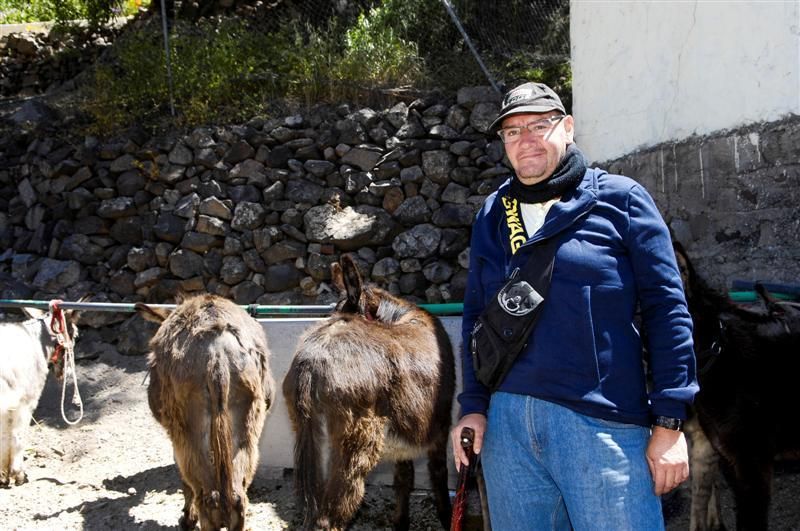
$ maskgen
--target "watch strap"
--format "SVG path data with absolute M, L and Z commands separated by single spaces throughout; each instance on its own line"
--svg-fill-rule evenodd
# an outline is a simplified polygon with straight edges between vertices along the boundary
M 652 423 L 653 426 L 658 426 L 667 429 L 678 431 L 682 431 L 683 424 L 683 420 L 677 418 L 664 416 L 655 416 Z

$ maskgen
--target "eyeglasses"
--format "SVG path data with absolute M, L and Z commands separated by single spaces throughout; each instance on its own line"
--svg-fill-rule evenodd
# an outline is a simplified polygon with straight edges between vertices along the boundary
M 538 137 L 544 137 L 552 130 L 554 126 L 560 122 L 566 115 L 559 115 L 531 122 L 521 126 L 508 127 L 500 129 L 497 133 L 504 144 L 514 143 L 521 139 L 523 130 L 526 129 L 532 134 Z

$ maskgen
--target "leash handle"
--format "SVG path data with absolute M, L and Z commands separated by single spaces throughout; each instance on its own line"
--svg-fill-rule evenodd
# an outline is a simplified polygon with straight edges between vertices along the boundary
M 468 458 L 469 464 L 460 468 L 458 478 L 456 493 L 453 505 L 451 519 L 451 531 L 462 531 L 463 521 L 467 507 L 467 494 L 468 480 L 474 469 L 476 460 L 476 455 L 473 449 L 475 434 L 473 428 L 465 427 L 461 430 L 460 443 Z
M 469 457 L 474 454 L 473 447 L 475 434 L 473 429 L 469 427 L 463 427 L 460 438 L 461 445 Z

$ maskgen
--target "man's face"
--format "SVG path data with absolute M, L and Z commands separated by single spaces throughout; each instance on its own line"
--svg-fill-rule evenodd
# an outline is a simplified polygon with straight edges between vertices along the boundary
M 558 122 L 545 136 L 541 137 L 526 130 L 523 126 L 532 122 L 561 115 L 557 110 L 545 113 L 511 115 L 502 122 L 502 127 L 523 127 L 520 138 L 517 142 L 504 144 L 506 154 L 518 177 L 523 184 L 530 185 L 546 180 L 552 175 L 566 151 L 568 145 L 573 142 L 573 128 L 574 124 L 572 116 L 568 115 Z

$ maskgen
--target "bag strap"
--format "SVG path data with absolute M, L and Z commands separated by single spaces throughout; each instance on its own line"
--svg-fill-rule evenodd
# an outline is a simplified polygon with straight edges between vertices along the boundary
M 509 241 L 511 252 L 514 255 L 518 250 L 527 240 L 527 231 L 524 224 L 524 221 L 520 213 L 520 205 L 518 200 L 508 196 L 503 196 L 501 199 L 506 222 L 509 232 Z
M 471 342 L 471 350 L 474 357 L 480 356 L 477 335 L 483 326 L 484 348 L 495 353 L 494 360 L 486 363 L 486 370 L 480 368 L 475 377 L 493 392 L 499 388 L 521 351 L 530 341 L 547 299 L 558 241 L 557 235 L 536 244 L 523 268 L 517 268 L 503 286 L 485 308 L 478 320 L 479 325 L 473 331 Z M 520 311 L 520 297 L 509 293 L 521 283 L 528 283 L 541 298 L 531 309 Z M 532 295 L 523 288 L 522 300 Z M 474 360 L 474 366 L 481 365 Z
M 553 236 L 533 245 L 528 259 L 524 266 L 512 273 L 512 278 L 516 272 L 518 277 L 530 284 L 542 297 L 546 301 L 552 277 L 555 255 L 558 248 L 558 235 Z

